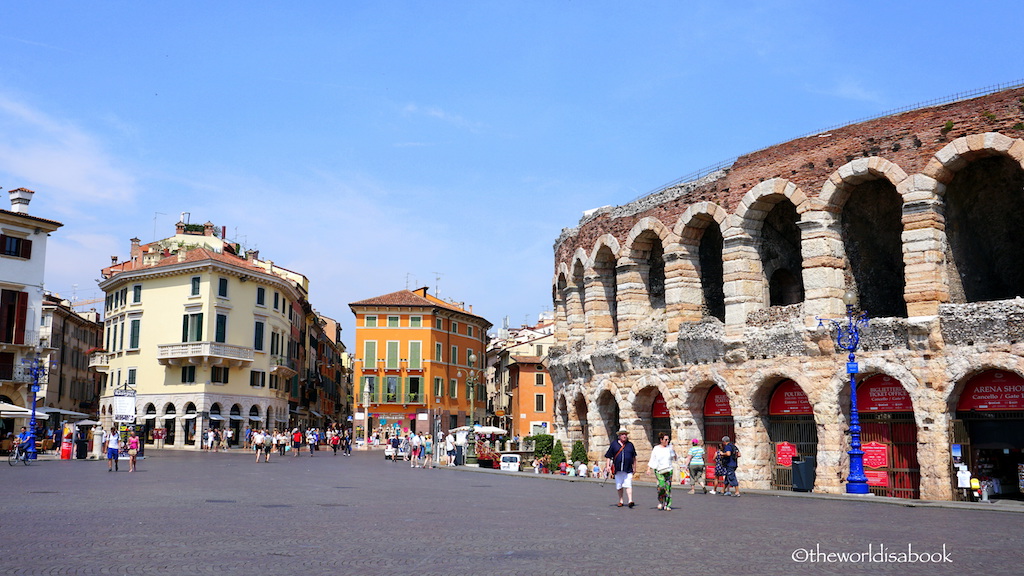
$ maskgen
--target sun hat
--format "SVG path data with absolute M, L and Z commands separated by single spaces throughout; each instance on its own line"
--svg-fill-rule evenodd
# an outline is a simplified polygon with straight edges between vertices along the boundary
M 628 430 L 627 430 L 623 428 L 618 431 L 616 435 L 626 434 L 627 435 L 629 434 Z
M 695 438 L 691 440 L 693 445 L 697 445 L 700 443 L 699 439 Z

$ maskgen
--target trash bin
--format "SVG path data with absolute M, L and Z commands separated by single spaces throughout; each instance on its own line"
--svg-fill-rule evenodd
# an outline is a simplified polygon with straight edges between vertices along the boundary
M 460 466 L 465 465 L 465 456 L 464 447 L 456 445 L 456 458 L 455 465 Z
M 792 473 L 793 491 L 808 492 L 812 492 L 816 476 L 815 465 L 815 458 L 811 456 L 806 456 L 792 461 Z
M 75 459 L 86 459 L 88 456 L 88 439 L 80 439 L 75 441 Z

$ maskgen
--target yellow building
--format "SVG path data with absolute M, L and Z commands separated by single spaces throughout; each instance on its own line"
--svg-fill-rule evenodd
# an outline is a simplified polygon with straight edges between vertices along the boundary
M 107 428 L 114 422 L 116 396 L 124 390 L 135 391 L 136 422 L 145 426 L 145 441 L 168 446 L 200 445 L 196 435 L 209 427 L 233 430 L 233 444 L 244 439 L 244 426 L 273 428 L 306 423 L 297 420 L 303 395 L 299 385 L 300 346 L 303 322 L 302 305 L 309 285 L 306 277 L 258 259 L 257 251 L 237 255 L 238 246 L 221 239 L 211 223 L 194 227 L 179 222 L 175 236 L 143 246 L 133 238 L 130 259 L 104 268 L 100 288 L 106 293 L 103 350 L 93 355 L 89 364 L 106 375 L 100 399 L 100 419 Z
M 359 407 L 356 414 L 357 437 L 367 435 L 366 416 L 370 417 L 369 432 L 382 429 L 436 434 L 459 426 L 483 421 L 486 409 L 486 393 L 483 372 L 488 331 L 492 324 L 461 305 L 444 301 L 428 293 L 425 287 L 413 291 L 404 290 L 352 303 L 350 307 L 356 317 L 355 373 L 356 381 L 353 400 Z

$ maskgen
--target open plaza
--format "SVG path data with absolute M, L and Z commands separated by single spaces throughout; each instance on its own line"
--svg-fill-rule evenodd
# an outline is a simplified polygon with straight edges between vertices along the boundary
M 742 499 L 689 494 L 677 484 L 673 511 L 658 511 L 654 484 L 640 481 L 635 489 L 636 508 L 617 508 L 613 482 L 462 467 L 423 469 L 384 459 L 382 450 L 357 451 L 349 458 L 325 452 L 272 458 L 270 463 L 255 463 L 251 451 L 212 452 L 149 450 L 135 473 L 128 473 L 126 462 L 114 474 L 99 460 L 40 460 L 28 466 L 2 467 L 8 501 L 0 510 L 0 541 L 5 552 L 0 574 L 217 574 L 276 575 L 299 574 L 678 574 L 693 571 L 726 574 L 1019 574 L 1021 564 L 1020 531 L 1024 507 L 1015 501 L 980 503 L 909 501 L 890 498 L 746 491 Z

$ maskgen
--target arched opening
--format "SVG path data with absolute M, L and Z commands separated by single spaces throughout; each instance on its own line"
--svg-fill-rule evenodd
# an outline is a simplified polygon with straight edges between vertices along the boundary
M 195 403 L 189 402 L 185 407 L 185 412 L 183 416 L 184 424 L 185 445 L 195 445 L 196 439 L 196 421 L 197 413 Z
M 1024 202 L 1024 172 L 1017 163 L 1003 155 L 977 159 L 958 172 L 947 186 L 945 197 L 945 229 L 951 254 L 947 261 L 953 263 L 955 268 L 950 274 L 950 295 L 953 302 L 975 302 L 1009 299 L 1024 295 L 1024 267 L 1021 257 L 1024 252 L 1024 234 L 1020 234 L 1018 214 Z
M 771 474 L 771 488 L 778 490 L 812 491 L 814 485 L 818 438 L 817 431 L 812 408 L 805 393 L 797 383 L 788 378 L 777 383 L 770 397 L 766 425 L 771 448 L 769 467 Z
M 920 470 L 917 457 L 918 440 L 912 400 L 900 381 L 885 374 L 878 374 L 864 380 L 857 386 L 857 401 L 862 431 L 861 435 L 864 467 L 871 493 L 884 496 L 912 499 L 920 499 Z
M 573 286 L 569 290 L 567 296 L 567 313 L 570 324 L 570 335 L 573 340 L 580 340 L 584 338 L 586 333 L 586 325 L 585 282 L 584 267 L 581 261 L 577 260 L 574 264 L 572 271 L 572 280 Z
M 602 246 L 595 255 L 594 268 L 597 278 L 597 282 L 605 303 L 610 323 L 610 333 L 613 335 L 618 333 L 617 307 L 617 290 L 616 259 L 609 246 Z M 598 324 L 595 328 L 600 333 L 608 333 L 608 328 Z
M 230 429 L 232 432 L 229 439 L 229 446 L 237 446 L 242 437 L 241 430 L 241 426 L 244 419 L 241 415 L 241 406 L 235 403 L 230 409 L 229 420 Z
M 709 389 L 705 398 L 703 409 L 704 428 L 703 433 L 705 441 L 706 457 L 706 485 L 713 485 L 715 478 L 715 457 L 721 445 L 721 438 L 728 436 L 735 441 L 735 426 L 730 404 L 727 394 L 718 386 L 716 385 Z
M 904 297 L 905 277 L 902 249 L 902 198 L 888 180 L 878 179 L 863 183 L 851 189 L 850 195 L 843 208 L 841 226 L 841 233 L 847 259 L 848 286 L 851 277 L 856 289 L 862 309 L 869 311 L 874 317 L 907 317 L 907 307 Z
M 716 318 L 723 322 L 725 321 L 723 238 L 718 222 L 712 222 L 703 231 L 698 250 L 698 255 L 701 273 L 701 285 L 704 299 L 705 315 Z
M 657 445 L 657 439 L 661 433 L 665 433 L 672 437 L 671 415 L 668 408 L 667 403 L 662 394 L 658 392 L 653 401 L 651 409 L 651 423 L 649 435 L 649 440 L 652 446 Z M 677 449 L 681 446 L 677 441 Z
M 650 250 L 650 254 L 647 261 L 649 267 L 646 279 L 646 284 L 650 305 L 653 310 L 664 310 L 666 302 L 665 297 L 665 288 L 666 284 L 665 269 L 664 248 L 660 238 L 654 237 L 651 241 Z
M 221 405 L 218 403 L 214 403 L 211 407 L 209 413 L 210 427 L 214 429 L 221 430 L 224 428 L 224 418 L 221 413 Z
M 611 441 L 615 437 L 620 425 L 619 419 L 620 411 L 618 404 L 610 391 L 604 389 L 597 399 L 597 405 L 598 411 L 605 434 L 605 440 L 609 446 Z
M 164 411 L 162 420 L 163 422 L 165 442 L 166 445 L 175 445 L 177 417 L 176 408 L 173 403 L 167 403 L 164 407 Z
M 953 422 L 952 451 L 955 465 L 962 465 L 971 476 L 987 483 L 994 498 L 1024 499 L 1024 495 L 1019 488 L 1019 466 L 1024 464 L 1024 378 L 1017 374 L 1002 370 L 988 370 L 973 377 L 964 386 L 956 406 L 956 418 Z
M 799 218 L 796 208 L 788 198 L 783 197 L 772 208 L 765 217 L 761 228 L 758 249 L 765 275 L 769 282 L 769 303 L 773 306 L 782 306 L 803 302 L 804 296 L 802 276 L 801 235 L 798 225 Z
M 154 444 L 154 434 L 153 432 L 157 424 L 157 418 L 156 407 L 151 403 L 147 403 L 144 408 L 143 421 L 143 427 L 141 437 L 146 444 Z
M 588 410 L 585 398 L 582 394 L 578 394 L 575 399 L 574 404 L 574 409 L 576 417 L 579 423 L 581 434 L 580 438 L 583 442 L 584 448 L 589 455 L 590 445 L 589 423 L 587 418 Z

